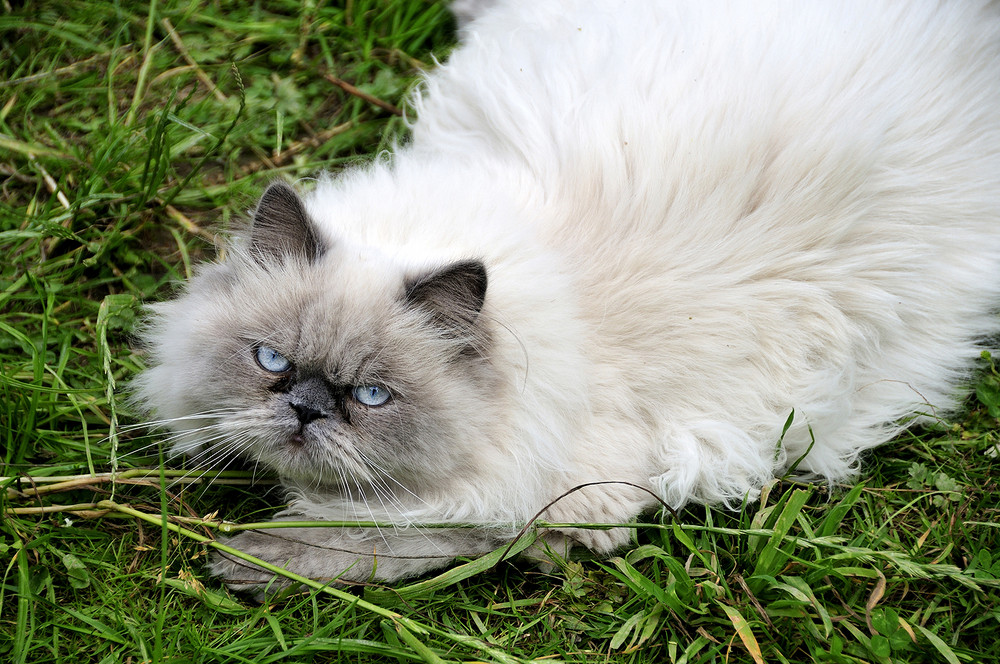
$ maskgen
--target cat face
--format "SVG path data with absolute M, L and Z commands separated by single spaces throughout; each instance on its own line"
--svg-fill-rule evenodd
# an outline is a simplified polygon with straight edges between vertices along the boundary
M 193 455 L 195 464 L 216 465 L 235 454 L 263 464 L 300 484 L 360 489 L 359 482 L 410 485 L 437 481 L 471 463 L 494 378 L 489 356 L 490 336 L 483 310 L 487 284 L 486 268 L 478 260 L 460 261 L 429 270 L 411 271 L 376 253 L 321 239 L 295 192 L 285 185 L 273 185 L 263 196 L 250 230 L 231 247 L 226 263 L 210 266 L 197 276 L 180 299 L 156 306 L 146 335 L 153 366 L 137 380 L 137 399 L 176 432 L 174 451 Z

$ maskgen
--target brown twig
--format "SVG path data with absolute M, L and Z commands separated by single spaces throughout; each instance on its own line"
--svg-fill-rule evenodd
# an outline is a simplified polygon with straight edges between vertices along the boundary
M 351 84 L 329 73 L 322 74 L 328 81 L 344 90 L 347 93 L 364 100 L 396 116 L 403 116 L 402 110 L 395 106 L 363 91 Z
M 749 598 L 751 602 L 758 614 L 767 624 L 772 630 L 775 626 L 767 612 L 761 604 L 758 599 L 751 590 L 742 575 L 737 574 L 736 579 L 739 585 Z
M 21 515 L 28 515 L 49 514 L 67 512 L 71 512 L 76 516 L 83 518 L 99 518 L 108 514 L 109 510 L 100 510 L 96 509 L 97 503 L 80 503 L 82 504 L 64 505 L 51 505 L 35 507 L 9 508 L 4 511 L 8 514 Z
M 157 486 L 162 472 L 154 469 L 131 469 L 114 473 L 85 474 L 73 476 L 62 476 L 55 478 L 25 476 L 19 477 L 0 477 L 0 482 L 12 482 L 13 486 L 8 486 L 6 490 L 8 499 L 23 499 L 36 498 L 50 494 L 80 489 L 105 483 L 132 484 L 149 483 L 150 486 Z M 268 480 L 253 480 L 248 477 L 221 477 L 216 473 L 210 473 L 190 476 L 187 471 L 163 471 L 163 475 L 169 478 L 172 483 L 181 484 L 217 483 L 231 485 L 248 485 L 252 483 L 262 483 Z
M 214 95 L 218 101 L 225 102 L 227 98 L 204 71 L 200 66 L 190 55 L 179 35 L 176 31 L 169 18 L 164 17 L 159 21 L 166 31 L 171 41 L 181 56 L 194 70 L 196 75 Z
M 27 76 L 11 79 L 4 81 L 0 80 L 0 88 L 12 87 L 20 84 L 33 82 L 47 78 L 60 76 L 74 73 L 93 64 L 97 61 L 108 58 L 114 53 L 110 51 L 95 55 L 89 58 L 75 62 L 69 65 Z M 123 45 L 119 50 L 126 52 L 131 49 L 131 45 Z
M 68 199 L 65 195 L 59 188 L 57 183 L 40 162 L 38 161 L 33 153 L 28 153 L 27 157 L 32 166 L 38 170 L 41 175 L 46 186 L 49 190 L 51 194 L 55 195 L 60 204 L 68 211 L 72 208 Z M 71 218 L 69 218 L 62 223 L 64 228 L 69 228 Z
M 251 174 L 264 169 L 273 170 L 289 162 L 291 158 L 309 148 L 317 148 L 332 137 L 349 130 L 355 126 L 354 122 L 349 121 L 325 130 L 320 131 L 301 140 L 294 142 L 277 154 L 273 155 L 268 163 L 260 162 L 253 162 L 242 169 L 243 174 Z
M 213 233 L 204 229 L 173 206 L 168 204 L 164 207 L 168 216 L 184 228 L 188 232 L 203 238 L 216 245 L 218 244 L 218 237 Z

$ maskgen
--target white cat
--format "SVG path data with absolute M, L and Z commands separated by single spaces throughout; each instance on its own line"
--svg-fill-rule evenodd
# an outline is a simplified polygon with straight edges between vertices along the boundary
M 398 523 L 396 530 L 314 528 L 241 534 L 230 544 L 310 577 L 395 579 L 493 548 L 562 493 L 589 482 L 629 482 L 586 487 L 557 501 L 542 517 L 552 522 L 625 522 L 662 499 L 677 507 L 692 501 L 738 505 L 789 468 L 838 482 L 854 475 L 862 452 L 889 439 L 919 415 L 953 408 L 985 338 L 1000 331 L 1000 19 L 999 3 L 980 1 L 500 0 L 462 3 L 462 47 L 426 78 L 411 141 L 386 160 L 323 181 L 301 199 L 285 184 L 267 189 L 249 230 L 233 239 L 225 262 L 204 266 L 178 299 L 156 306 L 146 335 L 153 367 L 138 378 L 137 397 L 177 432 L 175 448 L 202 464 L 239 453 L 279 472 L 293 499 L 284 518 L 359 519 Z M 626 542 L 627 530 L 549 532 L 550 541 L 608 552 Z M 219 557 L 212 568 L 236 587 L 265 583 L 272 575 Z M 404 525 L 432 521 L 479 523 L 480 529 L 421 530 Z

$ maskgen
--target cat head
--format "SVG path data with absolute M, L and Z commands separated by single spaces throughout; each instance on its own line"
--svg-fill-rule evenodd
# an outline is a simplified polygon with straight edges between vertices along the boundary
M 488 278 L 483 262 L 470 259 L 420 267 L 406 265 L 374 248 L 347 244 L 314 223 L 294 189 L 275 183 L 264 194 L 249 226 L 230 241 L 225 261 L 203 267 L 177 299 L 154 306 L 143 337 L 152 365 L 135 382 L 135 399 L 173 433 L 173 452 L 188 454 L 195 465 L 217 466 L 235 455 L 265 465 L 299 484 L 353 489 L 360 482 L 409 485 L 438 482 L 475 461 L 476 438 L 484 435 L 495 377 L 491 364 L 489 324 L 485 312 Z

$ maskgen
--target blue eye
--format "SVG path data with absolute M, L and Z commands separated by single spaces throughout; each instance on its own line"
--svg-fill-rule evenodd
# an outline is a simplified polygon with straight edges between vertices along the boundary
M 283 373 L 291 368 L 291 362 L 275 350 L 267 346 L 260 346 L 256 352 L 256 361 L 264 370 L 274 373 Z
M 389 399 L 391 395 L 388 390 L 382 387 L 374 385 L 361 385 L 353 388 L 352 394 L 357 401 L 367 406 L 374 407 L 384 405 Z

